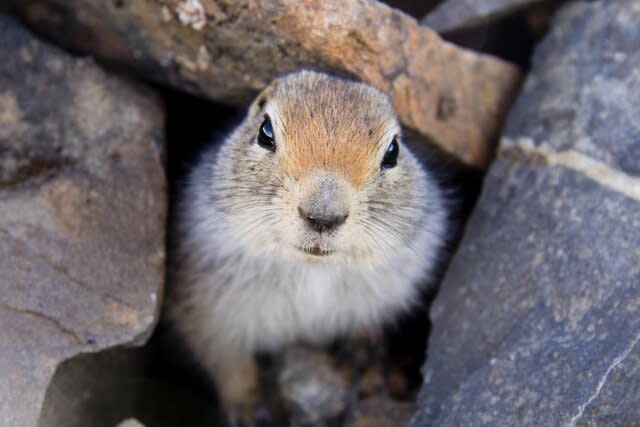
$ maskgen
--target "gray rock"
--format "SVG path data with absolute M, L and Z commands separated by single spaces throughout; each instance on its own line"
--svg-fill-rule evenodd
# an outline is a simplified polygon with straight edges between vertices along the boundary
M 563 7 L 554 21 L 550 34 L 537 50 L 532 71 L 509 118 L 499 154 L 486 179 L 482 196 L 432 309 L 433 327 L 419 409 L 412 426 L 640 426 L 640 49 L 640 8 L 637 0 L 620 0 L 613 2 L 572 2 Z
M 483 25 L 530 6 L 541 3 L 545 0 L 445 0 L 430 12 L 420 23 L 438 32 L 444 33 L 477 27 Z
M 130 418 L 123 421 L 116 426 L 117 427 L 145 427 L 143 424 L 136 419 L 132 418 Z
M 163 111 L 156 97 L 138 86 L 104 73 L 90 61 L 74 58 L 39 41 L 5 16 L 0 17 L 0 426 L 30 426 L 36 424 L 47 386 L 59 363 L 79 353 L 92 352 L 118 345 L 144 341 L 156 319 L 163 279 L 166 190 L 161 160 L 162 152 Z
M 78 355 L 59 364 L 47 390 L 41 409 L 38 427 L 79 427 L 96 426 L 114 427 L 123 420 L 137 413 L 146 388 L 148 395 L 155 384 L 151 384 L 147 372 L 148 357 L 145 353 L 146 348 L 130 348 L 119 347 L 95 353 Z
M 323 425 L 336 419 L 346 410 L 349 402 L 349 388 L 347 383 L 335 368 L 328 354 L 324 351 L 300 346 L 287 348 L 282 359 L 282 364 L 278 377 L 278 386 L 284 403 L 291 417 L 291 425 L 296 426 L 312 426 Z

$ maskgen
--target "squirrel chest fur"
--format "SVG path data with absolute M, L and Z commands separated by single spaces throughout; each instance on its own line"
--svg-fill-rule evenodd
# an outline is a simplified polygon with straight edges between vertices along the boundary
M 366 85 L 314 72 L 302 71 L 276 80 L 257 97 L 241 124 L 218 146 L 205 153 L 192 172 L 179 204 L 176 254 L 173 267 L 170 314 L 180 333 L 216 382 L 222 400 L 233 417 L 247 408 L 256 387 L 253 353 L 258 350 L 272 350 L 296 340 L 324 343 L 339 336 L 373 330 L 411 307 L 432 270 L 443 241 L 445 215 L 442 194 L 428 170 L 424 168 L 402 142 L 400 125 L 388 97 Z

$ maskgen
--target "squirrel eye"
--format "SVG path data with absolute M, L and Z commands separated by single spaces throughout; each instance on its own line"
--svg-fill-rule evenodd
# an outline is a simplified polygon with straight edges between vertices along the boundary
M 258 136 L 257 140 L 259 145 L 264 148 L 272 152 L 276 150 L 272 125 L 270 120 L 268 116 L 266 116 L 260 127 Z
M 385 169 L 389 169 L 395 167 L 397 163 L 399 152 L 399 145 L 397 141 L 397 137 L 394 137 L 391 143 L 387 149 L 384 156 L 381 164 L 381 168 Z

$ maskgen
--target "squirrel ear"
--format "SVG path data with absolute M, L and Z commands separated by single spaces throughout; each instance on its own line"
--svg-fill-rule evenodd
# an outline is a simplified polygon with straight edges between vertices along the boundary
M 277 88 L 278 80 L 274 80 L 264 89 L 260 93 L 256 98 L 252 104 L 249 110 L 252 116 L 259 114 L 264 108 L 270 96 L 275 90 Z

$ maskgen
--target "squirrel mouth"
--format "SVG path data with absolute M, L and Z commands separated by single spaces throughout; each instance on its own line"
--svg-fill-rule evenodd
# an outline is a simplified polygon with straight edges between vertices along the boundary
M 334 253 L 334 251 L 332 250 L 321 249 L 318 245 L 314 245 L 316 246 L 308 247 L 298 247 L 298 249 L 307 254 L 315 256 L 326 256 L 330 255 Z

